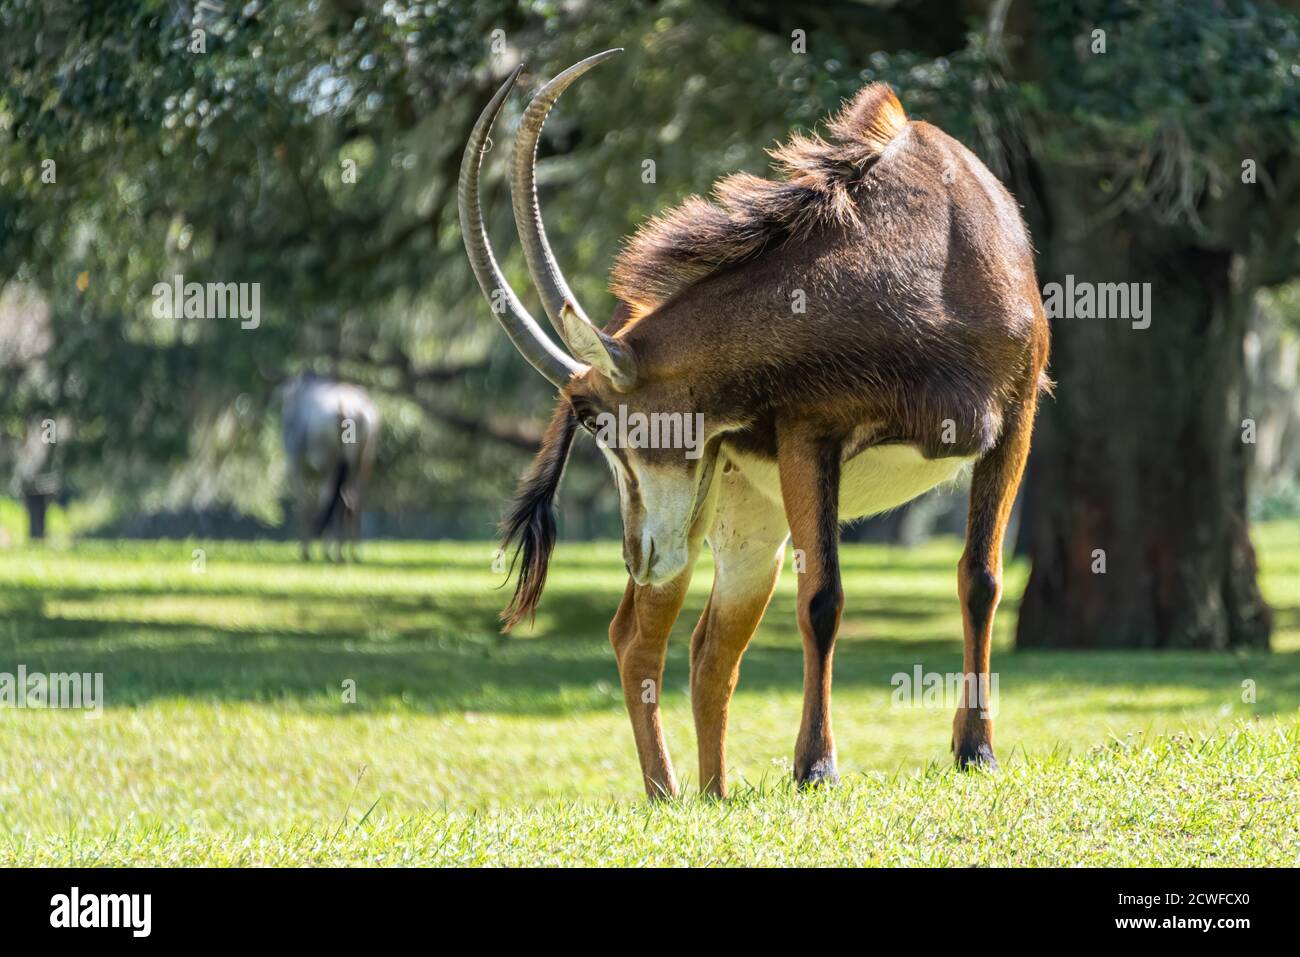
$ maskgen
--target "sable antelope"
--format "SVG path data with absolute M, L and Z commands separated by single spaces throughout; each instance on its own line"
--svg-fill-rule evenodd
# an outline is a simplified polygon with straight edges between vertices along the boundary
M 671 449 L 601 446 L 618 482 L 629 583 L 609 629 L 648 795 L 673 795 L 678 788 L 663 736 L 658 703 L 666 646 L 702 542 L 708 541 L 716 561 L 712 593 L 691 638 L 690 673 L 702 790 L 726 794 L 725 733 L 740 660 L 770 601 L 789 538 L 803 559 L 796 591 L 804 653 L 804 705 L 793 770 L 800 785 L 838 780 L 830 711 L 832 655 L 843 603 L 838 563 L 838 522 L 894 508 L 973 465 L 966 544 L 958 568 L 967 680 L 953 726 L 952 746 L 958 765 L 995 765 L 990 718 L 986 710 L 992 618 L 1001 593 L 1003 535 L 1026 457 L 1048 351 L 1048 331 L 1025 227 L 1013 198 L 971 152 L 932 125 L 909 120 L 888 86 L 870 84 L 827 123 L 827 137 L 796 135 L 773 151 L 781 180 L 736 173 L 715 184 L 712 202 L 696 197 L 646 224 L 629 240 L 613 267 L 611 288 L 619 301 L 605 329 L 597 329 L 574 299 L 547 243 L 535 189 L 536 147 L 544 119 L 564 89 L 616 49 L 585 59 L 552 79 L 533 98 L 520 123 L 513 154 L 512 207 L 529 270 L 551 323 L 573 356 L 558 348 L 523 307 L 499 271 L 483 226 L 478 185 L 484 143 L 520 70 L 503 83 L 477 120 L 464 153 L 459 180 L 460 221 L 472 268 L 516 348 L 561 392 L 549 429 L 502 525 L 506 545 L 517 541 L 522 564 L 513 600 L 503 614 L 507 629 L 535 610 L 556 536 L 552 503 L 575 432 L 618 408 L 704 413 L 704 453 L 695 459 Z
M 375 457 L 379 420 L 377 408 L 364 389 L 307 373 L 295 377 L 281 386 L 282 434 L 291 482 L 300 513 L 301 556 L 304 561 L 310 560 L 310 539 L 323 535 L 334 524 L 336 560 L 344 559 L 344 541 L 350 542 L 351 558 L 358 558 L 362 496 Z M 322 552 L 328 560 L 328 546 L 323 540 Z

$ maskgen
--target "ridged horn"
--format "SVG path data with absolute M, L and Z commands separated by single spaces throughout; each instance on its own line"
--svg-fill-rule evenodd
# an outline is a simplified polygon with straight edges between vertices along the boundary
M 495 258 L 483 223 L 479 191 L 479 177 L 484 145 L 500 111 L 521 70 L 521 65 L 506 79 L 479 116 L 464 151 L 458 181 L 458 202 L 462 236 L 474 273 L 485 296 L 505 331 L 520 353 L 557 388 L 563 387 L 574 374 L 585 371 L 585 367 L 575 361 L 553 342 L 524 307 L 504 277 Z
M 572 350 L 561 314 L 567 302 L 578 319 L 590 322 L 574 296 L 556 261 L 545 232 L 536 189 L 536 160 L 538 144 L 544 123 L 557 100 L 570 85 L 593 67 L 620 52 L 622 48 L 608 50 L 583 59 L 549 81 L 531 100 L 521 120 L 514 146 L 511 195 L 515 222 L 531 276 L 552 326 Z

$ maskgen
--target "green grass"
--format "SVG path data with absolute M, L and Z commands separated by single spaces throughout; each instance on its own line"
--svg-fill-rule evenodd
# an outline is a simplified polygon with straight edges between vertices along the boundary
M 729 757 L 735 797 L 720 805 L 693 797 L 694 745 L 686 678 L 686 639 L 707 595 L 710 574 L 704 560 L 673 639 L 663 702 L 668 738 L 689 794 L 678 803 L 644 807 L 630 730 L 604 630 L 625 584 L 617 544 L 561 545 L 536 628 L 502 640 L 494 616 L 505 599 L 489 545 L 371 543 L 362 566 L 299 565 L 289 544 L 79 542 L 73 547 L 0 551 L 0 671 L 103 671 L 107 705 L 98 720 L 69 712 L 0 710 L 0 863 L 103 864 L 501 863 L 680 864 L 998 863 L 1295 864 L 1300 861 L 1300 535 L 1293 524 L 1257 528 L 1265 590 L 1274 604 L 1278 623 L 1273 654 L 1013 652 L 1010 640 L 1025 568 L 1010 567 L 993 660 L 1001 679 L 997 741 L 1003 772 L 957 775 L 946 752 L 951 708 L 891 708 L 895 673 L 960 669 L 960 624 L 953 573 L 960 544 L 946 539 L 908 550 L 846 545 L 843 558 L 847 607 L 836 658 L 835 717 L 843 787 L 800 794 L 786 784 L 801 701 L 801 651 L 793 613 L 793 576 L 787 575 L 747 656 L 732 712 Z M 343 701 L 347 680 L 355 681 L 356 703 Z M 1244 681 L 1254 682 L 1255 701 L 1242 701 Z M 194 548 L 205 550 L 204 570 L 195 570 Z

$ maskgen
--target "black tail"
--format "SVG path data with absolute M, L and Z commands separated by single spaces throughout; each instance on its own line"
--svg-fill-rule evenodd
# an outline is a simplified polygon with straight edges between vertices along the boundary
M 329 501 L 323 510 L 317 522 L 315 529 L 315 537 L 322 536 L 333 520 L 341 506 L 345 505 L 343 493 L 343 487 L 347 478 L 349 468 L 346 461 L 340 461 L 336 467 Z
M 511 574 L 519 564 L 519 574 L 513 598 L 501 615 L 504 624 L 503 631 L 508 631 L 522 619 L 533 617 L 545 583 L 548 566 L 556 538 L 556 524 L 553 505 L 577 427 L 577 421 L 568 402 L 561 398 L 540 449 L 518 487 L 508 513 L 501 526 L 503 552 L 514 540 L 518 542 L 511 563 Z

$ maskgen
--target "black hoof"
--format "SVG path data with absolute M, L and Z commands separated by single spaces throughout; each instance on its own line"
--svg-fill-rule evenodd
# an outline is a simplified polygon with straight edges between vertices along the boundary
M 795 777 L 799 789 L 807 789 L 825 786 L 833 786 L 839 784 L 839 778 L 833 758 L 826 758 L 815 762 L 812 766 L 802 773 L 796 771 Z
M 984 743 L 976 745 L 959 747 L 956 756 L 957 767 L 962 771 L 974 768 L 989 770 L 997 770 L 998 764 L 991 745 Z

